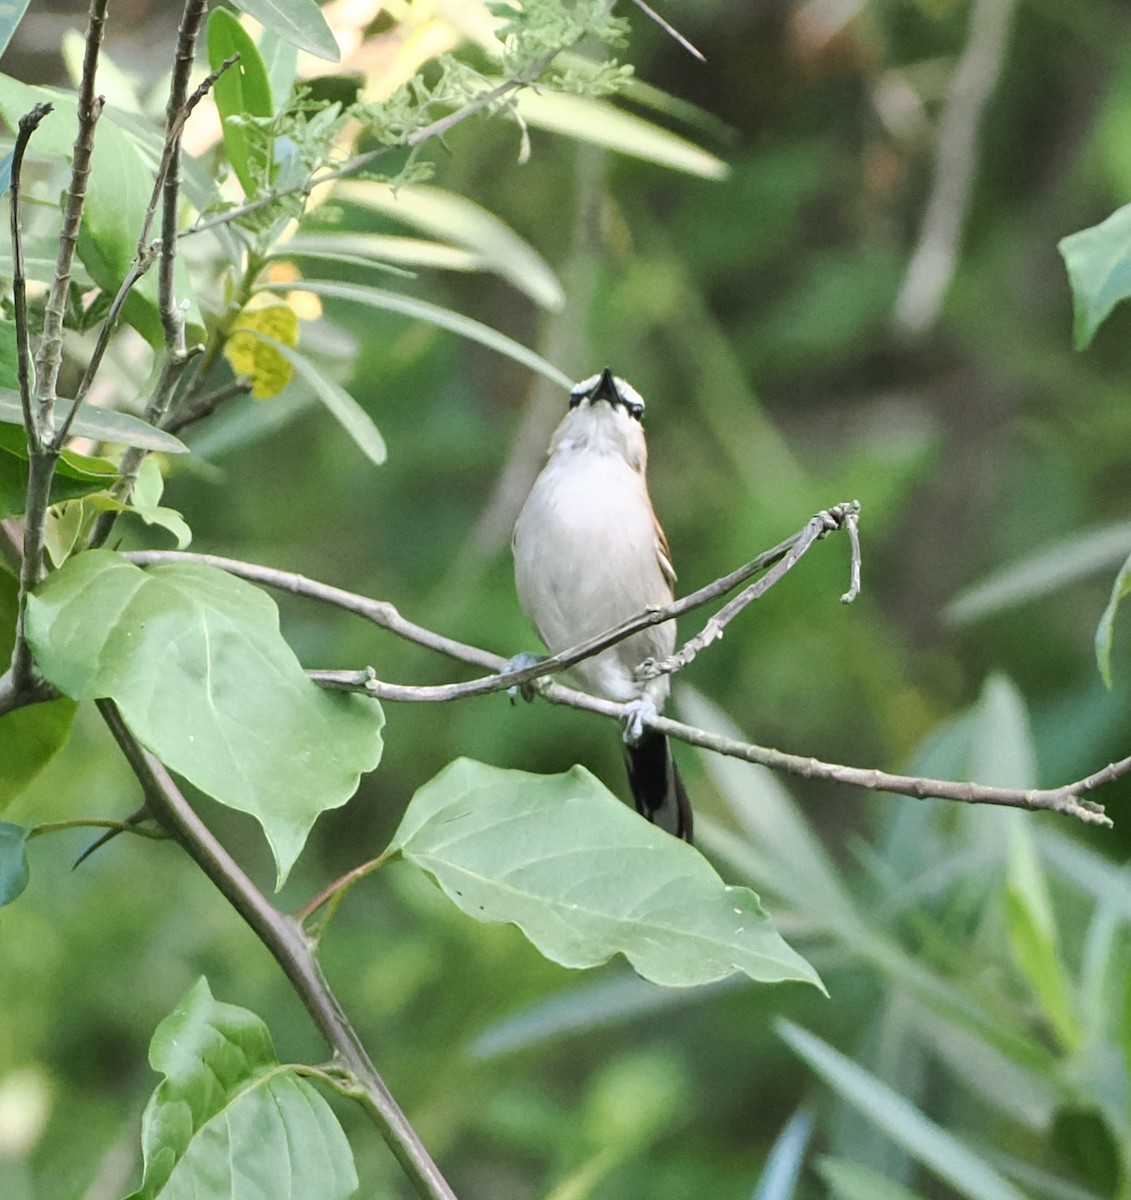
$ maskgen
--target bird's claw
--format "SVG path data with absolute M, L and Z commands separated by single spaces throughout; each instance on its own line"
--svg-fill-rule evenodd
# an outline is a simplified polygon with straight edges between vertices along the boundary
M 625 727 L 623 738 L 624 742 L 629 745 L 637 745 L 643 736 L 646 725 L 658 715 L 658 709 L 654 701 L 649 696 L 644 696 L 627 704 L 624 709 Z
M 543 660 L 545 656 L 523 651 L 515 655 L 506 662 L 501 673 L 505 675 L 515 671 L 522 670 L 536 665 Z M 512 705 L 519 695 L 527 702 L 531 702 L 535 699 L 536 691 L 533 681 L 528 681 L 510 686 L 506 691 Z

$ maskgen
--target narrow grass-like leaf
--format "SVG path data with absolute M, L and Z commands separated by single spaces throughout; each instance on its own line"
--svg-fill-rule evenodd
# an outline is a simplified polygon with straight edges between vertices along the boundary
M 774 932 L 753 891 L 726 886 L 698 851 L 653 826 L 623 805 L 581 766 L 561 775 L 540 776 L 458 759 L 415 794 L 389 848 L 424 870 L 462 911 L 484 922 L 514 922 L 545 956 L 568 967 L 594 967 L 620 952 L 644 978 L 666 986 L 692 986 L 742 973 L 757 981 L 801 980 L 821 987 L 816 971 Z
M 152 1096 L 143 1117 L 142 1144 L 145 1164 L 142 1185 L 129 1200 L 187 1200 L 191 1197 L 237 1197 L 241 1200 L 347 1200 L 359 1186 L 351 1150 L 333 1113 L 311 1083 L 277 1060 L 268 1028 L 253 1012 L 214 1000 L 205 978 L 200 978 L 155 1032 L 150 1047 L 150 1065 L 165 1077 Z
M 829 1187 L 832 1200 L 922 1200 L 921 1195 L 887 1178 L 871 1168 L 848 1160 L 824 1157 L 817 1164 L 818 1171 Z
M 171 454 L 188 453 L 188 448 L 178 438 L 126 413 L 101 408 L 87 404 L 82 407 L 71 426 L 71 435 L 91 438 L 100 441 L 125 445 Z M 22 410 L 18 394 L 8 389 L 0 388 L 0 423 L 23 425 Z M 71 408 L 70 401 L 61 400 L 56 402 L 56 422 L 61 425 Z
M 484 259 L 472 251 L 438 241 L 401 236 L 373 234 L 333 234 L 311 235 L 299 234 L 274 249 L 271 256 L 281 258 L 312 258 L 346 263 L 378 269 L 388 269 L 393 265 L 468 272 L 485 269 L 487 265 Z
M 381 754 L 381 708 L 365 697 L 326 692 L 310 681 L 280 633 L 276 605 L 263 591 L 220 571 L 195 564 L 165 564 L 142 570 L 110 552 L 94 551 L 73 556 L 28 599 L 28 635 L 38 664 L 47 679 L 72 699 L 112 698 L 139 739 L 169 767 L 221 803 L 255 816 L 263 828 L 274 853 L 281 886 L 320 812 L 343 805 L 355 791 L 360 774 L 375 767 Z
M 782 1020 L 777 1023 L 778 1031 L 787 1044 L 819 1074 L 829 1086 L 887 1134 L 899 1146 L 960 1194 L 972 1200 L 1027 1200 L 1022 1193 L 957 1138 L 924 1115 L 918 1108 L 884 1082 L 849 1059 L 820 1039 L 791 1022 Z
M 725 178 L 729 168 L 723 161 L 686 139 L 642 118 L 619 109 L 607 101 L 574 94 L 526 89 L 512 97 L 517 114 L 526 124 L 702 178 L 715 180 Z
M 10 41 L 25 13 L 31 0 L 4 0 L 0 5 L 0 56 L 6 50 Z
M 1099 672 L 1106 686 L 1111 689 L 1113 682 L 1111 659 L 1114 636 L 1114 625 L 1120 602 L 1131 590 L 1131 555 L 1124 562 L 1113 583 L 1111 595 L 1098 624 L 1095 636 L 1095 650 Z
M 236 7 L 254 18 L 285 40 L 318 57 L 331 62 L 340 62 L 340 52 L 335 38 L 316 0 L 235 0 Z
M 422 231 L 473 254 L 484 269 L 490 269 L 517 287 L 541 306 L 554 310 L 561 309 L 565 299 L 562 286 L 554 272 L 537 251 L 495 215 L 462 195 L 428 185 L 411 185 L 397 188 L 375 181 L 351 181 L 336 185 L 334 196 Z
M 530 368 L 568 391 L 571 381 L 564 373 L 533 351 L 487 325 L 445 308 L 399 294 L 372 287 L 315 280 L 303 280 L 302 289 L 326 297 L 394 312 L 444 328 L 481 344 Z M 266 285 L 275 290 L 284 291 L 294 289 L 294 283 Z
M 222 124 L 225 149 L 233 169 L 246 195 L 255 196 L 268 181 L 268 168 L 273 157 L 268 139 L 259 136 L 240 119 L 248 117 L 267 118 L 274 116 L 270 83 L 266 68 L 253 40 L 230 11 L 217 7 L 210 14 L 207 24 L 207 46 L 210 68 L 216 72 L 228 58 L 238 55 L 238 61 L 216 80 L 213 91 Z
M 1116 305 L 1131 296 L 1131 203 L 1117 210 L 1102 223 L 1063 238 L 1057 246 L 1065 263 L 1072 291 L 1074 308 L 1074 341 L 1077 350 L 1083 350 L 1090 344 L 1097 330 Z
M 1002 568 L 957 595 L 943 610 L 944 619 L 956 627 L 973 622 L 1061 590 L 1091 576 L 1116 566 L 1131 554 L 1131 521 L 1120 521 L 1080 531 Z
M 387 449 L 382 435 L 364 409 L 353 397 L 303 354 L 257 330 L 248 330 L 249 335 L 258 338 L 284 359 L 312 390 L 329 412 L 340 424 L 363 453 L 376 465 L 383 465 L 387 457 Z
M 0 822 L 0 906 L 6 905 L 16 899 L 26 888 L 29 877 L 26 849 L 27 829 L 5 822 Z
M 1078 1051 L 1083 1038 L 1067 976 L 1059 955 L 1057 931 L 1046 879 L 1028 827 L 1022 820 L 1011 822 L 1006 894 L 1006 909 L 1009 939 L 1014 958 L 1031 985 L 1045 1017 L 1063 1047 L 1070 1052 Z
M 813 1128 L 812 1116 L 802 1110 L 793 1115 L 775 1140 L 761 1177 L 752 1200 L 791 1200 L 795 1192 Z

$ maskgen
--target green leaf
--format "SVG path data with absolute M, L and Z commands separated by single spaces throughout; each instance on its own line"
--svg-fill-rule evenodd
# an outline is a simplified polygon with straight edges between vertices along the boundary
M 843 1159 L 824 1157 L 817 1164 L 818 1172 L 829 1187 L 832 1200 L 922 1200 L 920 1195 L 889 1179 L 869 1167 Z
M 30 0 L 1 0 L 0 5 L 0 56 L 7 48 L 9 43 L 28 7 Z
M 152 1096 L 143 1117 L 142 1142 L 145 1166 L 141 1187 L 129 1200 L 182 1200 L 239 1196 L 239 1200 L 300 1200 L 347 1200 L 359 1186 L 351 1150 L 334 1114 L 310 1082 L 278 1061 L 267 1026 L 253 1012 L 214 1000 L 206 980 L 201 977 L 155 1031 L 148 1054 L 151 1066 L 165 1077 Z
M 270 83 L 265 65 L 253 40 L 230 11 L 217 7 L 210 14 L 207 24 L 207 45 L 210 68 L 216 72 L 228 58 L 238 54 L 239 60 L 217 79 L 213 91 L 221 119 L 226 153 L 245 194 L 255 197 L 269 181 L 272 153 L 268 141 L 239 120 L 244 117 L 271 118 L 274 114 Z
M 1117 1135 L 1099 1107 L 1069 1103 L 1056 1110 L 1051 1131 L 1051 1143 L 1058 1156 L 1080 1182 L 1103 1196 L 1117 1196 L 1123 1175 L 1123 1160 Z
M 1113 583 L 1111 595 L 1096 630 L 1095 637 L 1095 650 L 1098 668 L 1105 685 L 1110 689 L 1113 684 L 1111 658 L 1114 636 L 1114 624 L 1119 605 L 1124 596 L 1131 592 L 1131 555 L 1124 562 Z
M 372 287 L 315 280 L 302 280 L 301 288 L 319 295 L 398 313 L 439 326 L 486 346 L 530 368 L 566 390 L 572 385 L 564 373 L 531 350 L 489 326 L 448 309 L 396 293 Z M 271 290 L 289 291 L 294 289 L 295 283 L 267 284 Z
M 6 905 L 16 899 L 26 888 L 29 877 L 29 870 L 26 856 L 27 829 L 5 822 L 0 822 L 0 906 Z M 4 722 L 0 720 L 0 728 Z
M 116 114 L 107 109 L 95 139 L 77 255 L 96 284 L 111 295 L 117 292 L 134 259 L 152 189 L 154 161 L 153 147 L 124 125 L 128 114 Z M 38 102 L 51 102 L 55 109 L 38 127 L 28 149 L 33 156 L 64 161 L 71 160 L 77 125 L 75 93 L 59 89 L 32 87 L 5 75 L 0 75 L 0 116 L 14 129 L 20 117 Z M 157 272 L 152 270 L 134 286 L 123 307 L 123 317 L 154 346 L 163 346 L 164 337 L 157 306 Z M 177 294 L 190 300 L 190 324 L 202 324 L 184 266 L 178 262 Z
M 0 388 L 9 389 L 18 393 L 18 358 L 15 322 L 7 320 L 0 320 Z
M 791 1200 L 795 1193 L 813 1127 L 813 1118 L 804 1111 L 798 1111 L 790 1119 L 778 1135 L 771 1150 L 752 1200 Z
M 885 1083 L 807 1031 L 788 1021 L 778 1020 L 776 1027 L 783 1040 L 844 1099 L 887 1134 L 896 1144 L 962 1195 L 974 1200 L 1027 1200 L 1021 1192 L 953 1135 L 929 1119 L 915 1106 Z
M 546 957 L 568 967 L 593 967 L 621 952 L 644 978 L 665 986 L 682 987 L 710 982 L 740 972 L 760 981 L 802 980 L 822 987 L 814 970 L 776 934 L 752 890 L 725 886 L 708 862 L 693 848 L 663 832 L 626 807 L 580 766 L 562 775 L 540 776 L 458 759 L 416 792 L 389 848 L 424 870 L 462 911 L 482 922 L 514 922 Z
M 71 435 L 171 454 L 188 453 L 188 447 L 173 435 L 157 428 L 138 418 L 126 413 L 84 404 L 71 427 Z M 24 426 L 19 394 L 0 387 L 0 422 Z M 57 425 L 64 421 L 71 408 L 70 401 L 58 400 L 55 409 Z
M 566 302 L 562 286 L 552 269 L 530 245 L 495 215 L 462 195 L 439 188 L 422 185 L 408 185 L 396 188 L 376 181 L 354 181 L 336 185 L 334 196 L 413 227 L 473 254 L 481 268 L 491 270 L 521 290 L 542 307 L 557 311 Z
M 108 460 L 81 455 L 65 450 L 58 462 L 51 489 L 51 503 L 56 504 L 102 491 L 118 478 L 118 466 Z M 25 509 L 28 473 L 26 435 L 22 427 L 0 424 L 0 519 L 14 515 L 22 515 Z
M 536 90 L 528 88 L 514 95 L 510 100 L 521 120 L 529 125 L 706 179 L 717 180 L 727 176 L 728 168 L 723 161 L 688 140 L 642 118 L 616 108 L 607 101 L 569 93 Z
M 277 607 L 264 592 L 223 572 L 197 564 L 165 564 L 143 570 L 106 551 L 75 555 L 28 599 L 28 632 L 37 663 L 47 679 L 72 699 L 112 698 L 135 734 L 166 765 L 221 803 L 252 815 L 260 822 L 275 855 L 280 887 L 320 812 L 343 805 L 356 789 L 360 773 L 373 769 L 380 758 L 383 716 L 377 703 L 363 696 L 326 692 L 309 680 L 279 631 Z
M 71 699 L 60 699 L 16 709 L 0 716 L 0 812 L 29 785 L 65 744 L 69 734 L 76 706 Z M 18 598 L 18 582 L 12 577 L 0 572 L 0 662 L 7 663 L 10 659 L 14 643 Z
M 1119 521 L 1079 531 L 993 573 L 956 596 L 943 611 L 944 618 L 953 625 L 964 625 L 1063 589 L 1120 563 L 1131 553 L 1131 521 Z
M 1022 814 L 1012 814 L 1022 819 L 1010 822 L 1010 841 L 1006 893 L 1006 907 L 1009 941 L 1015 960 L 1032 987 L 1046 1019 L 1065 1049 L 1072 1053 L 1080 1048 L 1083 1038 L 1066 974 L 1059 956 L 1057 932 L 1046 879 L 1034 846 L 1031 833 Z
M 405 277 L 413 277 L 413 273 L 400 267 L 416 267 L 467 272 L 482 270 L 487 265 L 482 258 L 472 252 L 440 242 L 402 236 L 371 234 L 336 234 L 314 235 L 299 234 L 272 249 L 271 257 L 290 259 L 310 258 L 381 270 Z
M 331 414 L 342 426 L 362 452 L 376 465 L 383 465 L 387 457 L 387 449 L 382 436 L 370 417 L 352 396 L 300 352 L 257 330 L 245 331 L 270 346 L 291 365 L 295 372 L 311 387 L 315 394 Z
M 285 40 L 318 57 L 331 62 L 340 62 L 340 53 L 336 40 L 317 3 L 313 0 L 235 0 L 235 6 L 251 16 Z
M 1131 203 L 1117 210 L 1102 223 L 1063 238 L 1057 245 L 1064 260 L 1072 290 L 1075 316 L 1074 340 L 1077 351 L 1087 348 L 1099 327 L 1117 304 L 1131 295 Z

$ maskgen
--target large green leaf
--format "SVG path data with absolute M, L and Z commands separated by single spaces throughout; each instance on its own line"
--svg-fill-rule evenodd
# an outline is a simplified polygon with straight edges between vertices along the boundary
M 254 18 L 283 39 L 327 61 L 336 62 L 340 61 L 340 52 L 332 31 L 315 0 L 235 0 L 236 7 Z
M 396 312 L 449 330 L 477 342 L 526 366 L 567 390 L 572 384 L 565 374 L 538 354 L 489 326 L 454 311 L 400 294 L 372 287 L 316 280 L 304 280 L 301 285 L 303 290 L 350 303 Z M 293 283 L 267 285 L 270 289 L 281 291 L 293 290 Z
M 1131 203 L 1117 210 L 1102 223 L 1063 238 L 1057 245 L 1064 260 L 1072 290 L 1075 316 L 1074 337 L 1076 349 L 1081 350 L 1088 346 L 1099 327 L 1117 304 L 1131 296 Z
M 345 803 L 356 789 L 360 773 L 373 769 L 380 758 L 382 712 L 368 697 L 325 692 L 309 680 L 279 631 L 277 607 L 264 592 L 223 572 L 196 564 L 169 564 L 143 570 L 106 551 L 78 554 L 47 579 L 28 604 L 29 638 L 40 669 L 48 680 L 73 699 L 112 698 L 139 739 L 173 770 L 222 803 L 257 817 L 275 856 L 281 886 L 319 813 Z
M 898 1145 L 961 1195 L 973 1200 L 1027 1200 L 1021 1192 L 955 1136 L 932 1121 L 919 1109 L 887 1084 L 852 1061 L 812 1034 L 785 1020 L 777 1022 L 778 1031 L 787 1044 L 819 1074 L 829 1086 L 880 1128 Z
M 10 903 L 24 891 L 28 883 L 29 873 L 26 855 L 27 829 L 5 822 L 0 822 L 0 906 Z
M 108 460 L 64 451 L 58 462 L 51 489 L 51 502 L 55 504 L 99 492 L 110 486 L 118 478 L 118 466 Z M 26 435 L 21 427 L 0 423 L 0 518 L 21 514 L 25 511 L 28 474 Z
M 0 812 L 25 789 L 63 746 L 69 734 L 76 706 L 72 699 L 63 698 L 12 710 L 0 717 Z M 0 663 L 7 664 L 13 650 L 18 600 L 18 583 L 13 577 L 0 572 Z
M 217 79 L 213 92 L 222 123 L 224 143 L 228 158 L 245 194 L 256 196 L 268 181 L 271 152 L 267 139 L 256 136 L 243 117 L 270 118 L 274 113 L 270 83 L 265 65 L 253 40 L 230 11 L 217 7 L 210 15 L 207 24 L 207 45 L 210 67 L 215 72 L 229 58 L 238 55 L 238 61 Z
M 698 851 L 653 826 L 618 801 L 596 778 L 579 766 L 562 775 L 540 776 L 458 759 L 416 792 L 389 847 L 428 873 L 461 910 L 483 922 L 515 922 L 546 957 L 570 967 L 592 967 L 621 952 L 642 977 L 666 986 L 691 986 L 742 973 L 758 981 L 802 980 L 821 987 L 816 971 L 777 935 L 752 890 L 726 886 Z
M 347 1200 L 359 1184 L 350 1147 L 333 1113 L 316 1089 L 293 1069 L 278 1062 L 267 1026 L 251 1011 L 214 1000 L 206 980 L 201 977 L 155 1031 L 148 1054 L 151 1066 L 166 1077 L 153 1094 L 143 1117 L 142 1142 L 145 1164 L 142 1185 L 129 1200 L 201 1200 L 237 1197 L 241 1200 Z
M 832 1200 L 922 1200 L 922 1196 L 887 1178 L 871 1168 L 847 1160 L 826 1157 L 819 1160 L 817 1167 L 820 1174 L 830 1189 Z

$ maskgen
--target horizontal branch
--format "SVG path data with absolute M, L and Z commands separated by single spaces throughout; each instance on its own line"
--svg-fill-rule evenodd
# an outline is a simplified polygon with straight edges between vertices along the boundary
M 1015 789 L 897 774 L 827 762 L 729 738 L 658 715 L 647 724 L 670 737 L 707 750 L 796 775 L 918 798 L 1058 812 L 1089 824 L 1112 825 L 1101 806 L 1084 797 L 1101 786 L 1131 774 L 1131 756 L 1082 779 L 1053 789 Z M 125 556 L 137 564 L 178 561 L 207 563 L 246 579 L 331 604 L 371 620 L 393 632 L 450 657 L 500 672 L 509 659 L 435 633 L 402 618 L 393 606 L 282 571 L 216 556 L 169 551 L 148 551 Z M 371 667 L 363 671 L 313 671 L 310 676 L 325 686 L 357 691 L 388 701 L 444 701 L 503 690 L 565 668 L 561 660 L 577 661 L 575 649 L 530 667 L 464 683 L 418 687 L 381 682 Z M 641 628 L 689 610 L 697 596 L 731 585 L 785 557 L 804 531 L 743 567 L 669 607 L 644 614 L 618 627 L 618 637 L 604 635 L 587 643 L 591 654 Z M 537 689 L 546 700 L 619 720 L 625 718 L 625 707 L 542 678 Z

